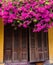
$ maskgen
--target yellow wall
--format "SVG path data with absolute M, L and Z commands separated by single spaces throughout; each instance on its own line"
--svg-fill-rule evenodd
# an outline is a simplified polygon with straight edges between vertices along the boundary
M 50 63 L 53 63 L 53 27 L 48 30 L 48 35 L 49 47 L 49 57 Z
M 3 48 L 4 36 L 4 27 L 1 17 L 0 20 L 0 65 L 3 65 L 3 50 L 4 46 Z

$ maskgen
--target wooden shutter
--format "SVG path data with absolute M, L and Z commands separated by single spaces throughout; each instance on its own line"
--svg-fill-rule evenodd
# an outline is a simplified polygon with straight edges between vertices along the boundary
M 10 26 L 5 26 L 4 29 L 4 50 L 5 48 L 4 54 L 4 58 L 6 61 L 10 61 L 12 58 L 12 28 L 11 30 Z
M 37 37 L 38 43 L 37 50 L 38 48 L 37 52 L 38 50 L 38 61 L 44 61 L 44 55 L 43 44 L 44 40 L 43 42 L 43 36 L 42 31 L 38 33 L 37 32 Z
M 22 60 L 24 61 L 28 61 L 28 45 L 27 47 L 28 43 L 28 37 L 27 39 L 28 36 L 27 29 L 22 29 Z
M 14 62 L 21 61 L 19 62 L 23 61 L 27 61 L 28 59 L 28 54 L 27 50 L 28 52 L 27 47 L 28 42 L 27 39 L 27 30 L 25 29 L 18 29 L 14 31 L 14 38 L 12 39 L 14 39 L 13 43 L 15 44 L 13 45 L 12 45 L 14 49 L 13 51 L 13 55 L 14 59 L 13 57 L 14 61 Z
M 47 33 L 42 32 L 42 31 L 38 33 L 37 31 L 37 33 L 33 33 L 31 29 L 29 31 L 29 42 L 30 46 L 29 44 L 30 52 L 30 62 L 38 62 L 48 60 L 48 43 L 47 40 L 48 42 L 47 37 Z
M 29 30 L 29 43 L 30 55 L 30 62 L 34 62 L 38 59 L 37 56 L 37 43 L 36 45 L 37 41 L 37 35 L 35 33 L 34 34 L 30 28 Z
M 21 41 L 21 37 L 20 30 L 18 28 L 17 30 L 13 30 L 13 37 L 12 50 L 13 55 L 12 58 L 13 56 L 13 61 L 16 62 L 20 61 L 20 49 Z
M 39 38 L 38 38 L 38 44 L 40 44 L 38 45 L 38 58 L 39 58 L 39 61 L 45 61 L 45 60 L 48 60 L 48 57 L 50 57 L 48 56 L 49 54 L 48 54 L 48 35 L 47 35 L 47 32 L 43 32 L 42 30 L 40 33 L 37 33 L 41 35 L 38 35 Z M 39 40 L 40 40 L 40 43 L 39 43 Z M 40 45 L 41 44 L 41 45 Z M 40 46 L 39 45 L 40 45 Z
M 49 55 L 48 52 L 48 33 L 44 32 L 42 32 L 42 37 L 43 41 L 42 44 L 43 42 L 43 46 L 44 56 L 44 60 L 48 60 Z

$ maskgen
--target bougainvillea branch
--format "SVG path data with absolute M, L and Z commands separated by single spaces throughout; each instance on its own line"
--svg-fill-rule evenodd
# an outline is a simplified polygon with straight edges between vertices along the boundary
M 39 1 L 35 0 L 29 0 L 31 1 L 25 1 L 23 2 L 19 1 L 18 2 L 16 1 L 11 2 L 13 1 L 7 1 L 9 2 L 3 1 L 5 2 L 0 1 L 0 17 L 4 18 L 3 19 L 4 24 L 6 25 L 8 23 L 14 24 L 15 26 L 20 27 L 29 28 L 27 27 L 33 26 L 33 32 L 38 32 L 42 30 L 45 32 L 49 29 L 47 28 L 51 28 L 53 25 L 53 1 L 51 0 L 37 0 Z

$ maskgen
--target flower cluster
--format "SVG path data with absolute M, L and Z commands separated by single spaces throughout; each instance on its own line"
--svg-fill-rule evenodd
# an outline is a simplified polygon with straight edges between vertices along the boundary
M 0 1 L 0 17 L 4 18 L 3 19 L 4 24 L 11 23 L 13 25 L 17 26 L 18 27 L 22 27 L 27 28 L 32 26 L 33 28 L 33 32 L 38 32 L 42 30 L 45 32 L 49 29 L 47 28 L 51 28 L 53 25 L 53 1 L 51 0 L 32 0 L 28 1 L 23 1 L 25 2 L 20 1 L 16 2 L 18 1 L 12 1 L 14 2 L 10 1 L 7 2 L 5 0 L 4 2 Z

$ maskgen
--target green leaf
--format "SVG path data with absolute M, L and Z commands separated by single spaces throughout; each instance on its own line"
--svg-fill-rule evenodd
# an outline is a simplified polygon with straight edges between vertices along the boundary
M 32 11 L 32 8 L 30 8 L 30 11 Z
M 37 20 L 35 19 L 32 21 L 35 23 L 37 23 Z
M 49 4 L 48 0 L 47 2 L 46 0 L 45 4 Z
M 18 23 L 20 23 L 19 19 L 17 22 Z

